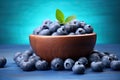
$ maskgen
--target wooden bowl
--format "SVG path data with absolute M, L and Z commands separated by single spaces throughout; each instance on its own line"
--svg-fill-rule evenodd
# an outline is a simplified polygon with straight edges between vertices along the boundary
M 34 35 L 30 35 L 29 37 L 31 46 L 36 54 L 37 55 L 49 62 L 53 59 L 57 57 L 64 59 L 69 58 L 76 59 L 74 60 L 78 59 L 78 58 L 83 56 L 87 56 L 91 53 L 94 48 L 96 41 L 96 33 L 93 33 L 89 34 L 77 35 L 73 35 L 67 36 L 69 35 L 57 36 L 46 36 Z

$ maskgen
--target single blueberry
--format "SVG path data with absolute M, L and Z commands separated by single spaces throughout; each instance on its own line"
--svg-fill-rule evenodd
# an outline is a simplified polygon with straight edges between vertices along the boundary
M 120 60 L 117 61 L 113 60 L 110 65 L 111 69 L 114 70 L 120 70 Z
M 81 28 L 81 24 L 80 21 L 79 21 L 75 19 L 73 20 L 68 24 L 71 26 L 71 29 L 73 32 L 76 31 L 77 28 Z
M 64 69 L 64 63 L 62 59 L 58 58 L 54 58 L 51 62 L 51 69 L 56 70 L 60 70 Z
M 60 24 L 56 22 L 55 22 L 51 24 L 50 23 L 49 29 L 51 33 L 52 31 L 52 33 L 57 31 L 58 28 L 60 28 Z
M 72 68 L 73 73 L 78 74 L 84 74 L 85 72 L 85 66 L 83 64 L 77 65 L 75 64 Z
M 49 69 L 48 62 L 47 62 L 44 60 L 38 60 L 35 64 L 36 69 L 39 70 L 48 70 Z
M 81 21 L 80 24 L 81 28 L 82 28 L 87 24 L 83 21 Z
M 76 35 L 74 34 L 76 33 L 72 32 L 67 35 Z
M 75 33 L 76 35 L 85 34 L 86 33 L 84 29 L 82 28 L 78 28 Z
M 27 61 L 21 60 L 20 64 L 20 68 L 24 71 L 31 71 L 35 70 L 35 63 L 34 59 L 30 59 Z
M 33 54 L 33 55 L 28 58 L 31 59 L 35 59 L 33 60 L 37 61 L 42 59 L 34 53 Z
M 40 31 L 39 35 L 51 35 L 51 33 L 49 29 L 42 29 L 44 30 Z
M 93 53 L 98 54 L 100 58 L 101 58 L 106 55 L 104 52 L 101 52 L 97 50 L 93 50 L 92 53 L 93 55 Z
M 92 70 L 96 72 L 102 72 L 104 68 L 103 63 L 100 61 L 96 62 L 92 62 L 91 65 Z
M 61 26 L 61 27 L 57 29 L 57 34 L 60 35 L 67 35 L 68 34 L 64 26 Z
M 85 24 L 84 29 L 86 33 L 92 33 L 93 31 L 93 29 L 90 25 L 86 25 Z
M 39 28 L 38 26 L 33 32 L 34 35 L 38 35 L 41 30 L 40 26 Z
M 31 50 L 26 50 L 22 53 L 25 55 L 31 56 L 33 53 L 33 51 Z
M 52 21 L 48 19 L 47 19 L 43 21 L 43 25 L 45 25 L 50 26 L 48 25 L 52 24 Z
M 16 61 L 16 58 L 22 54 L 22 52 L 16 52 L 13 58 L 14 61 Z
M 64 63 L 64 68 L 67 70 L 72 70 L 73 64 L 74 66 L 75 61 L 70 58 L 69 58 L 65 60 Z
M 82 57 L 77 60 L 84 65 L 87 65 L 88 63 L 88 61 L 86 57 Z
M 58 36 L 58 34 L 59 33 L 56 32 L 52 33 L 51 37 L 52 36 Z
M 96 53 L 94 53 L 90 55 L 89 58 L 89 62 L 93 62 L 94 60 L 94 62 L 99 61 L 101 60 L 98 54 Z
M 106 55 L 107 56 L 103 56 L 102 58 L 102 62 L 104 66 L 104 67 L 109 68 L 110 66 L 111 61 L 110 57 Z
M 118 59 L 117 55 L 113 54 L 109 54 L 109 57 L 113 60 L 118 60 Z
M 6 65 L 7 61 L 8 60 L 4 57 L 0 57 L 0 68 L 2 68 Z

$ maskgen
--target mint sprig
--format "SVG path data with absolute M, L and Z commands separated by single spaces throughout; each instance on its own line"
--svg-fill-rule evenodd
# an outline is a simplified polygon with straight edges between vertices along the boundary
M 57 9 L 56 12 L 56 18 L 59 22 L 61 24 L 65 24 L 71 21 L 77 17 L 75 16 L 69 16 L 65 19 L 63 12 L 61 10 Z

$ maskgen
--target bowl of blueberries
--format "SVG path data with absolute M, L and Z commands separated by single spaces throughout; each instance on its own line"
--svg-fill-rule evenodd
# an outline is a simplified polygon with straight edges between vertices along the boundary
M 45 20 L 40 27 L 37 27 L 29 37 L 31 46 L 35 53 L 43 59 L 44 59 L 49 62 L 53 59 L 57 57 L 64 59 L 68 58 L 77 59 L 80 57 L 84 56 L 88 56 L 93 51 L 96 41 L 96 33 L 94 33 L 93 28 L 89 25 L 82 21 L 77 20 L 74 16 L 67 17 L 69 21 L 65 23 L 63 20 L 64 23 L 61 22 L 59 18 L 56 17 L 57 19 L 57 21 Z M 57 13 L 56 11 L 56 15 L 59 17 L 62 17 L 58 15 L 57 14 Z M 71 18 L 73 19 L 70 19 Z

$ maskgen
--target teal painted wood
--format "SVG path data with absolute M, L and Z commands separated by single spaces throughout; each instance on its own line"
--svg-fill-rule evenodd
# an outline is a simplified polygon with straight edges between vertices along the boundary
M 85 73 L 86 74 L 80 75 L 76 75 L 71 72 L 73 71 L 54 71 L 50 70 L 46 71 L 36 71 L 38 70 L 34 71 L 28 72 L 23 71 L 17 66 L 13 60 L 14 53 L 18 51 L 23 51 L 29 48 L 29 46 L 27 45 L 0 45 L 0 56 L 5 56 L 7 59 L 7 63 L 5 67 L 6 68 L 0 68 L 0 80 L 120 80 L 120 71 L 113 71 L 110 69 L 104 69 L 104 72 L 92 72 L 90 68 L 87 69 Z M 95 49 L 102 51 L 108 51 L 108 52 L 116 54 L 119 58 L 120 60 L 120 44 L 98 44 L 100 45 L 96 45 Z
M 28 36 L 31 34 L 34 28 L 40 26 L 43 20 L 47 19 L 56 20 L 55 17 L 55 10 L 58 8 L 62 10 L 65 14 L 67 16 L 71 15 L 73 14 L 77 16 L 77 19 L 87 22 L 87 23 L 92 25 L 94 28 L 94 29 L 98 36 L 97 43 L 120 43 L 120 38 L 116 36 L 120 36 L 119 34 L 120 26 L 120 17 L 119 19 L 120 11 L 120 0 L 69 0 L 71 1 L 65 0 L 0 0 L 0 44 L 28 44 L 29 42 Z

